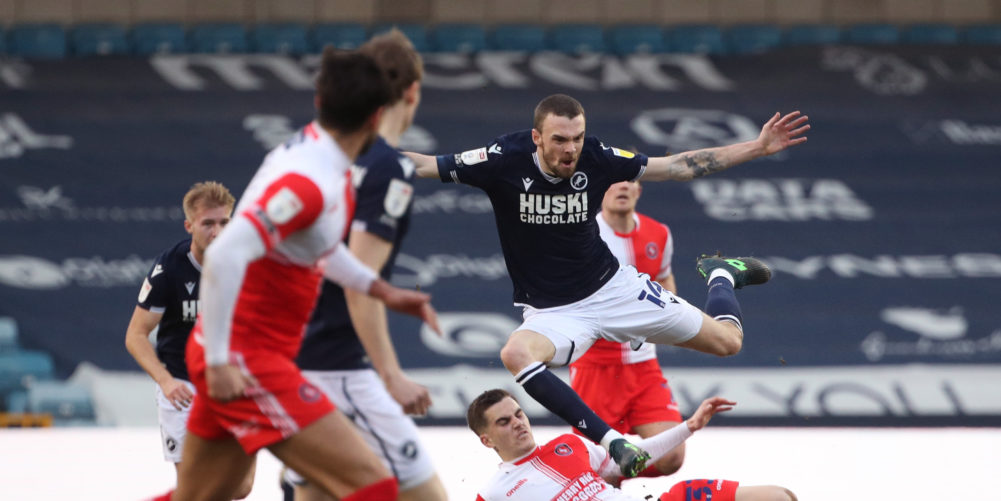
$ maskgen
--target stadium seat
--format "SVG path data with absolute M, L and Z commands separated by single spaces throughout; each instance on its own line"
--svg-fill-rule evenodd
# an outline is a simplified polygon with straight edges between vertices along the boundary
M 497 26 L 491 34 L 491 44 L 493 49 L 504 51 L 518 51 L 531 52 L 550 49 L 545 31 L 541 26 L 526 24 L 509 24 Z
M 626 55 L 636 53 L 656 53 L 665 52 L 667 47 L 663 30 L 657 25 L 626 25 L 611 28 L 608 34 L 610 50 L 618 55 Z
M 30 413 L 47 413 L 53 416 L 57 425 L 82 424 L 93 423 L 95 419 L 95 412 L 91 394 L 87 388 L 79 385 L 58 381 L 44 381 L 31 384 L 27 391 L 27 408 Z
M 0 353 L 6 353 L 16 351 L 18 348 L 18 327 L 14 318 L 10 317 L 0 317 Z
M 782 32 L 778 27 L 770 25 L 747 24 L 733 26 L 724 33 L 729 52 L 736 54 L 744 54 L 765 52 L 780 45 L 782 41 Z
M 146 55 L 161 53 L 184 53 L 190 50 L 184 27 L 178 23 L 143 23 L 135 26 L 132 31 L 134 50 L 137 54 Z
M 35 381 L 48 380 L 54 378 L 54 363 L 52 358 L 48 353 L 28 350 L 19 350 L 14 352 L 0 353 L 0 393 L 5 393 L 11 391 L 25 388 Z
M 328 24 L 319 24 L 314 27 L 310 34 L 310 39 L 313 45 L 314 50 L 321 51 L 325 46 L 330 45 L 336 48 L 348 50 L 357 48 L 367 40 L 367 30 L 364 25 L 356 23 L 330 23 Z
M 206 23 L 195 25 L 190 31 L 192 50 L 199 53 L 246 53 L 249 48 L 248 38 L 244 27 L 238 23 Z
M 726 52 L 723 34 L 718 27 L 710 25 L 681 25 L 670 29 L 668 33 L 669 50 L 673 52 L 694 53 L 721 54 Z
M 28 405 L 27 392 L 22 390 L 14 391 L 6 395 L 4 399 L 4 406 L 5 412 L 22 414 L 28 412 Z
M 943 24 L 917 24 L 909 27 L 905 30 L 902 37 L 904 42 L 910 44 L 938 44 L 947 45 L 959 43 L 959 33 L 954 27 Z
M 445 52 L 476 52 L 485 50 L 486 46 L 486 34 L 484 29 L 480 25 L 472 24 L 457 23 L 453 24 L 442 24 L 436 27 L 432 33 L 433 48 L 438 51 Z
M 72 46 L 74 54 L 83 56 L 100 55 L 124 55 L 132 52 L 131 43 L 124 28 L 120 25 L 108 23 L 87 23 L 74 26 L 71 33 Z
M 784 44 L 788 46 L 815 45 L 836 44 L 841 42 L 842 38 L 841 30 L 836 25 L 818 24 L 802 24 L 789 27 L 784 34 Z
M 900 42 L 900 34 L 897 27 L 889 24 L 873 23 L 866 23 L 864 24 L 858 24 L 848 27 L 845 32 L 845 41 L 852 44 L 875 45 L 895 44 Z
M 60 25 L 51 23 L 26 24 L 15 25 L 10 29 L 8 53 L 12 55 L 19 56 L 29 59 L 63 59 L 67 53 L 67 43 L 65 31 Z
M 604 30 L 599 24 L 565 24 L 552 27 L 551 34 L 553 48 L 559 51 L 572 54 L 585 53 L 599 53 L 605 51 Z
M 415 24 L 402 23 L 398 24 L 385 24 L 377 26 L 373 29 L 373 35 L 377 35 L 388 31 L 394 27 L 398 29 L 410 40 L 414 47 L 419 52 L 425 52 L 429 51 L 430 47 L 426 28 L 420 24 Z
M 967 44 L 986 45 L 1001 45 L 1001 24 L 993 25 L 979 25 L 967 27 L 963 33 L 963 39 Z
M 256 26 L 253 30 L 251 35 L 254 51 L 262 53 L 276 53 L 300 55 L 309 52 L 311 48 L 308 40 L 306 27 L 302 24 L 292 23 L 264 23 Z

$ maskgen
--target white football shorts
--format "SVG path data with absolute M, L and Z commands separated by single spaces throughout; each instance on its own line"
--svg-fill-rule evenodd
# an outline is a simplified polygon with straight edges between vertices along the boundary
M 178 410 L 171 404 L 163 393 L 159 385 L 155 385 L 158 415 L 165 461 L 176 463 L 181 461 L 182 448 L 186 433 L 186 424 L 190 410 L 190 406 L 182 410 Z M 193 384 L 187 381 L 179 380 L 186 385 L 194 395 L 195 389 Z
M 542 334 L 554 344 L 556 351 L 548 366 L 555 367 L 568 365 L 579 358 L 597 339 L 602 338 L 613 342 L 648 341 L 658 344 L 678 344 L 693 338 L 702 327 L 703 312 L 649 279 L 649 275 L 638 273 L 633 266 L 620 266 L 619 270 L 604 286 L 587 298 L 565 305 L 541 309 L 525 306 L 523 313 L 523 322 L 516 330 L 529 330 Z
M 365 441 L 397 479 L 401 490 L 406 490 L 418 486 L 431 478 L 435 471 L 428 452 L 419 440 L 417 426 L 411 418 L 404 414 L 402 407 L 391 397 L 375 371 L 371 369 L 336 371 L 302 371 L 303 376 L 321 390 L 353 423 Z M 294 484 L 303 484 L 302 477 L 290 469 L 286 469 L 285 479 Z M 338 437 L 329 437 L 334 441 Z

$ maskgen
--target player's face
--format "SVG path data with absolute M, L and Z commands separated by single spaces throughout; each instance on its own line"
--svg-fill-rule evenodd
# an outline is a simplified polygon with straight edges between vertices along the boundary
M 202 253 L 212 241 L 216 238 L 223 228 L 230 220 L 232 211 L 232 207 L 223 206 L 208 208 L 201 204 L 199 204 L 190 220 L 185 220 L 185 228 L 192 236 L 192 243 L 198 254 Z
M 515 400 L 509 397 L 505 398 L 487 409 L 484 414 L 488 427 L 480 437 L 483 444 L 496 450 L 502 459 L 507 461 L 521 457 L 534 450 L 536 446 L 528 418 Z
M 542 168 L 547 174 L 564 179 L 569 179 L 574 173 L 583 145 L 585 130 L 585 120 L 583 115 L 579 115 L 573 118 L 568 118 L 549 114 L 543 120 L 541 130 L 533 129 L 532 134 L 539 153 Z
M 629 213 L 635 210 L 636 204 L 641 192 L 639 182 L 623 181 L 611 185 L 605 193 L 602 204 L 603 210 L 615 213 Z

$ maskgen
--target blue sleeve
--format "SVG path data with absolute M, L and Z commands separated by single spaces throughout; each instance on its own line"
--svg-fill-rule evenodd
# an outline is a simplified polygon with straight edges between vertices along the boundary
M 639 179 L 645 171 L 648 160 L 647 156 L 640 153 L 636 153 L 618 148 L 614 147 L 607 147 L 601 144 L 601 155 L 605 160 L 609 167 L 612 174 L 612 183 L 623 181 L 634 181 Z
M 364 226 L 364 230 L 390 242 L 395 241 L 403 219 L 408 215 L 412 204 L 414 192 L 412 181 L 415 170 L 413 163 L 409 158 L 402 157 L 386 157 L 374 165 L 367 167 L 367 171 L 357 192 L 354 222 Z
M 497 169 L 502 163 L 503 156 L 495 141 L 488 147 L 479 148 L 452 155 L 440 155 L 436 156 L 439 176 L 443 182 L 447 183 L 451 182 L 465 184 L 484 189 L 493 183 Z

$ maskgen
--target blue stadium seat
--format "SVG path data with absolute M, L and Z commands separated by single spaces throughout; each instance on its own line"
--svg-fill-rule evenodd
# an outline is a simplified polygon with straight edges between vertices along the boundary
M 52 358 L 48 353 L 28 350 L 20 350 L 14 352 L 0 353 L 0 393 L 5 393 L 11 391 L 25 388 L 33 382 L 52 379 L 54 375 L 54 363 Z
M 770 25 L 746 24 L 731 27 L 725 34 L 729 52 L 736 54 L 744 54 L 765 52 L 780 45 L 782 41 L 782 32 L 778 27 Z
M 903 33 L 903 42 L 910 44 L 938 44 L 949 45 L 958 43 L 959 39 L 959 33 L 955 28 L 949 25 L 929 23 L 930 24 L 918 24 L 908 27 Z
M 566 24 L 553 27 L 551 31 L 552 42 L 554 49 L 562 52 L 574 54 L 581 53 L 599 53 L 605 51 L 604 30 L 599 24 Z
M 373 29 L 373 35 L 377 35 L 388 31 L 394 27 L 398 29 L 410 40 L 414 47 L 419 52 L 426 52 L 430 50 L 430 45 L 426 28 L 420 24 L 410 24 L 405 23 L 401 24 L 385 24 L 377 26 Z
M 456 24 L 443 24 L 436 27 L 432 33 L 433 46 L 435 50 L 443 52 L 476 52 L 485 50 L 486 46 L 486 33 L 482 26 L 476 24 L 472 24 L 454 23 Z
M 73 52 L 77 55 L 87 56 L 96 55 L 124 55 L 132 52 L 131 43 L 124 28 L 120 25 L 108 23 L 87 23 L 74 26 L 71 33 Z
M 608 33 L 610 51 L 620 55 L 626 55 L 636 53 L 656 53 L 665 52 L 667 48 L 664 32 L 658 25 L 625 25 L 611 28 Z
M 134 50 L 137 54 L 146 55 L 161 53 L 187 53 L 190 49 L 185 29 L 180 23 L 145 23 L 136 25 L 132 31 Z
M 889 24 L 875 23 L 867 23 L 863 24 L 859 24 L 848 27 L 845 32 L 845 40 L 847 43 L 867 45 L 878 45 L 895 44 L 900 42 L 900 33 L 897 27 Z
M 310 35 L 314 50 L 318 51 L 322 51 L 325 46 L 330 45 L 336 48 L 348 50 L 357 48 L 367 40 L 368 36 L 367 30 L 364 25 L 356 23 L 330 23 L 328 24 L 319 24 L 314 27 Z
M 18 348 L 18 326 L 14 318 L 10 317 L 0 317 L 0 353 L 6 353 L 16 351 Z
M 815 45 L 827 45 L 840 43 L 842 39 L 842 32 L 837 26 L 825 24 L 803 24 L 789 27 L 784 34 L 784 44 L 788 46 Z
M 681 25 L 670 29 L 668 33 L 669 49 L 673 52 L 718 54 L 722 54 L 726 52 L 723 34 L 721 30 L 715 26 L 709 25 Z
M 43 381 L 32 384 L 27 391 L 27 408 L 30 413 L 47 413 L 53 416 L 55 424 L 61 425 L 93 423 L 95 419 L 95 410 L 90 392 L 86 387 L 60 381 Z
M 967 27 L 963 33 L 963 39 L 966 43 L 980 45 L 1001 45 L 1001 24 L 992 24 L 990 25 L 979 25 Z
M 52 23 L 32 23 L 15 25 L 10 29 L 9 41 L 10 45 L 8 49 L 9 54 L 31 59 L 63 59 L 67 53 L 67 46 L 66 33 L 60 25 Z
M 495 28 L 491 34 L 491 44 L 493 49 L 504 51 L 522 51 L 529 52 L 546 50 L 550 48 L 548 42 L 546 31 L 541 26 L 526 24 L 509 24 L 507 25 L 500 25 Z
M 246 31 L 240 23 L 206 23 L 193 26 L 190 33 L 192 48 L 197 53 L 244 53 L 248 51 L 249 45 Z
M 257 52 L 264 53 L 275 53 L 300 55 L 310 51 L 310 44 L 308 40 L 306 27 L 302 24 L 292 23 L 264 23 L 256 26 L 252 32 L 253 49 Z
M 18 390 L 7 394 L 4 400 L 4 408 L 6 412 L 22 414 L 28 412 L 28 405 L 27 392 L 22 390 Z

